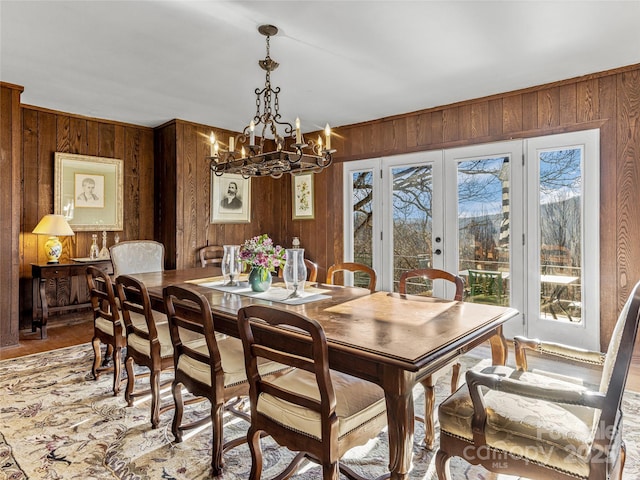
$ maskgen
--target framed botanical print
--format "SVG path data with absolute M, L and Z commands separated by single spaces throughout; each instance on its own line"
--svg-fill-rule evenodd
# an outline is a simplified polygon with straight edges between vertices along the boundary
M 293 211 L 292 216 L 293 219 L 314 219 L 314 206 L 313 173 L 306 173 L 292 176 Z

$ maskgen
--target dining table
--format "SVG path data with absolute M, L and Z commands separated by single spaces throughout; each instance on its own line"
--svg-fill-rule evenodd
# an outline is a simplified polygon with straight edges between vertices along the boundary
M 384 390 L 387 410 L 390 478 L 394 480 L 407 479 L 412 465 L 414 426 L 414 410 L 413 389 L 421 380 L 481 343 L 489 340 L 493 364 L 505 364 L 508 350 L 502 330 L 503 324 L 517 314 L 517 310 L 508 307 L 451 301 L 426 296 L 404 295 L 382 291 L 372 293 L 367 289 L 307 282 L 303 298 L 290 298 L 283 284 L 274 279 L 273 287 L 262 294 L 253 293 L 243 281 L 236 287 L 225 286 L 219 271 L 210 267 L 175 270 L 132 275 L 146 285 L 154 309 L 164 311 L 163 288 L 172 284 L 180 284 L 192 288 L 206 297 L 211 307 L 216 332 L 238 337 L 237 313 L 240 308 L 253 304 L 269 305 L 293 311 L 314 319 L 322 325 L 328 342 L 330 368 L 376 383 Z

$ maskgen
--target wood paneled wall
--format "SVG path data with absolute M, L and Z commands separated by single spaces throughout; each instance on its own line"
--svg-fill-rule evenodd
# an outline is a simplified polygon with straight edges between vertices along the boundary
M 18 340 L 19 283 L 20 259 L 19 253 L 21 192 L 20 173 L 21 130 L 20 125 L 21 114 L 20 107 L 20 98 L 23 88 L 19 86 L 4 83 L 0 84 L 0 227 L 0 347 L 17 344 Z M 11 323 L 8 319 L 17 319 Z
M 153 141 L 153 129 L 84 117 L 27 106 L 22 107 L 22 168 L 18 178 L 22 180 L 23 189 L 20 252 L 20 274 L 21 284 L 20 307 L 23 327 L 30 325 L 31 301 L 31 263 L 47 262 L 42 250 L 46 238 L 30 233 L 42 216 L 54 211 L 54 152 L 61 152 L 122 159 L 124 164 L 123 187 L 124 203 L 123 231 L 119 233 L 121 240 L 144 239 L 153 239 L 154 186 Z M 63 260 L 73 257 L 88 257 L 92 234 L 102 232 L 76 232 L 76 236 L 63 238 Z M 61 304 L 65 302 L 65 288 L 63 283 L 60 291 L 53 293 Z M 114 243 L 114 232 L 108 232 L 108 247 Z M 99 234 L 99 245 L 103 238 Z
M 640 64 L 518 91 L 343 127 L 336 129 L 335 149 L 339 150 L 335 160 L 342 162 L 425 150 L 440 149 L 600 127 L 601 169 L 600 247 L 601 321 L 601 346 L 606 349 L 616 319 L 631 289 L 640 278 L 640 190 L 640 71 Z M 341 197 L 342 183 L 329 183 L 326 195 Z M 338 239 L 326 249 L 339 250 Z
M 279 179 L 265 178 L 253 178 L 251 186 L 252 195 L 251 222 L 242 224 L 210 224 L 210 170 L 205 158 L 210 152 L 209 136 L 213 130 L 217 138 L 226 138 L 233 132 L 178 120 L 174 120 L 156 129 L 155 139 L 156 157 L 156 196 L 158 207 L 156 213 L 157 238 L 162 241 L 175 260 L 168 268 L 184 268 L 198 265 L 198 250 L 205 245 L 239 244 L 257 234 L 268 233 L 279 245 L 290 246 L 294 236 L 298 236 L 306 250 L 305 255 L 319 264 L 319 278 L 323 280 L 326 276 L 326 267 L 342 257 L 342 168 L 330 168 L 315 176 L 315 220 L 292 220 L 292 197 L 290 176 L 286 175 Z M 333 195 L 325 195 L 329 191 L 333 191 Z
M 158 204 L 156 215 L 157 237 L 173 255 L 166 255 L 174 261 L 167 268 L 185 268 L 199 265 L 198 250 L 207 245 L 239 244 L 249 237 L 267 232 L 276 242 L 285 242 L 287 228 L 285 212 L 291 202 L 286 193 L 289 179 L 260 178 L 251 180 L 251 222 L 236 224 L 210 224 L 211 182 L 211 172 L 206 158 L 210 150 L 209 138 L 212 130 L 218 138 L 227 138 L 232 132 L 179 120 L 174 120 L 156 129 L 155 136 L 156 160 L 156 197 Z

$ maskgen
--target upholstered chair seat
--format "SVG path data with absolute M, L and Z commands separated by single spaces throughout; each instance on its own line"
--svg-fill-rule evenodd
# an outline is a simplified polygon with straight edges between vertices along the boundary
M 173 347 L 171 342 L 170 329 L 167 321 L 165 323 L 157 324 L 156 328 L 157 332 L 157 337 L 160 344 L 160 354 L 161 358 L 168 358 L 173 359 Z M 127 342 L 129 347 L 150 358 L 151 356 L 151 345 L 148 339 L 136 333 L 128 334 Z M 184 340 L 190 345 L 194 345 L 198 346 L 202 345 L 206 347 L 206 343 L 205 338 L 197 335 L 189 335 L 190 331 L 184 335 L 189 340 Z
M 384 392 L 379 386 L 337 371 L 330 372 L 336 398 L 336 415 L 338 419 L 338 438 L 342 438 L 370 422 L 380 418 L 384 419 L 386 415 Z M 257 408 L 258 412 L 269 417 L 276 422 L 294 431 L 301 432 L 316 439 L 321 440 L 322 419 L 320 413 L 311 409 L 281 399 L 267 393 L 263 393 L 258 397 Z M 318 389 L 315 374 L 297 369 L 288 372 L 273 380 L 272 384 L 284 390 L 293 391 L 320 402 L 320 393 Z
M 245 370 L 242 343 L 239 339 L 231 337 L 217 337 L 217 344 L 224 371 L 224 385 L 226 388 L 242 384 L 247 382 L 246 374 Z M 211 374 L 210 363 L 197 360 L 196 358 L 189 356 L 183 355 L 178 358 L 177 369 L 184 373 L 188 377 L 211 387 Z M 209 358 L 209 351 L 206 342 L 192 342 L 189 346 L 196 352 L 203 356 L 207 361 Z M 272 371 L 275 364 L 271 363 L 266 367 L 266 371 Z M 274 370 L 279 370 L 285 367 L 281 366 L 276 366 Z M 184 340 L 184 335 L 188 332 L 184 332 L 182 337 Z
M 488 448 L 496 452 L 504 451 L 525 458 L 532 462 L 544 464 L 553 469 L 573 474 L 580 478 L 587 478 L 589 470 L 588 456 L 599 417 L 599 410 L 586 406 L 556 403 L 543 398 L 531 398 L 490 390 L 484 397 L 487 414 L 485 431 Z M 440 428 L 450 435 L 473 442 L 472 424 L 474 409 L 468 388 L 465 384 L 460 388 L 439 407 Z M 588 391 L 585 386 L 529 372 L 525 372 L 502 366 L 488 366 L 481 371 L 485 374 L 492 374 L 526 383 L 532 387 L 542 387 L 563 390 L 570 394 Z M 620 432 L 614 432 L 618 437 Z

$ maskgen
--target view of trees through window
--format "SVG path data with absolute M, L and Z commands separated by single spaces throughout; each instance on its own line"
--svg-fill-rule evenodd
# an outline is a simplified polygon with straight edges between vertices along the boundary
M 540 314 L 542 318 L 560 318 L 575 321 L 581 321 L 581 287 L 580 283 L 582 263 L 581 247 L 582 243 L 582 217 L 581 202 L 583 176 L 581 163 L 582 155 L 581 149 L 572 149 L 543 151 L 539 153 L 539 204 L 541 303 L 541 310 Z
M 458 273 L 465 278 L 465 300 L 470 301 L 508 305 L 510 296 L 510 161 L 508 155 L 459 161 L 457 165 Z M 541 316 L 580 321 L 581 229 L 582 153 L 579 148 L 541 151 L 538 158 L 539 230 Z M 400 275 L 409 270 L 432 267 L 435 248 L 432 237 L 433 221 L 433 165 L 427 164 L 391 167 L 392 181 L 393 250 L 393 286 L 396 291 Z M 353 198 L 354 261 L 372 266 L 373 224 L 373 170 L 365 170 L 352 173 Z M 429 282 L 414 281 L 408 287 L 408 293 L 419 293 L 431 288 Z M 355 277 L 355 285 L 366 286 L 368 279 Z

